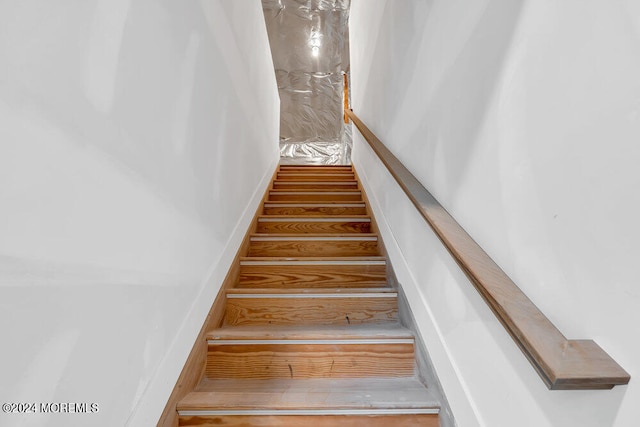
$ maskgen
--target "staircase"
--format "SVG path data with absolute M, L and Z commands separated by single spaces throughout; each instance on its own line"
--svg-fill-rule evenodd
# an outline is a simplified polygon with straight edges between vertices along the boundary
M 227 290 L 224 316 L 220 326 L 207 333 L 208 348 L 203 380 L 178 403 L 179 426 L 364 426 L 369 427 L 438 426 L 438 405 L 435 398 L 417 377 L 413 334 L 398 323 L 397 292 L 387 284 L 385 259 L 380 241 L 355 174 L 351 166 L 279 166 L 249 240 L 245 258 L 241 258 L 236 286 Z

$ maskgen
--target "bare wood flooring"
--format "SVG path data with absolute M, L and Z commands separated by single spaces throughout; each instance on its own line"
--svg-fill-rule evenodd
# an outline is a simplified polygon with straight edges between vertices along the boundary
M 244 254 L 239 260 L 237 285 L 228 290 L 220 324 L 206 334 L 207 353 L 203 380 L 177 406 L 180 426 L 284 426 L 411 427 L 418 426 L 437 427 L 439 408 L 429 389 L 417 378 L 413 334 L 398 323 L 397 292 L 387 284 L 384 251 L 355 173 L 351 166 L 279 166 L 255 223 Z

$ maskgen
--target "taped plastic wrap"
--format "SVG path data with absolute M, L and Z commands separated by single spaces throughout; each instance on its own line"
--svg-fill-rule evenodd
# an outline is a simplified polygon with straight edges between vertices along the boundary
M 263 0 L 263 7 L 269 36 L 281 101 L 281 120 L 280 135 L 281 157 L 283 163 L 350 164 L 351 134 L 346 128 L 343 119 L 343 73 L 348 70 L 349 63 L 348 40 L 348 24 L 350 0 Z

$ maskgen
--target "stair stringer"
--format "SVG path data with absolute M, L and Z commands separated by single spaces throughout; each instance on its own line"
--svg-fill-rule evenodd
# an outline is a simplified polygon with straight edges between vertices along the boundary
M 367 213 L 371 218 L 371 232 L 379 235 L 379 245 L 382 256 L 386 257 L 387 265 L 387 280 L 388 286 L 394 288 L 398 294 L 398 317 L 400 324 L 413 332 L 415 343 L 415 350 L 416 372 L 421 381 L 435 394 L 440 405 L 440 411 L 439 415 L 440 427 L 458 427 L 432 362 L 405 293 L 401 284 L 396 276 L 392 261 L 386 248 L 383 233 L 378 224 L 374 210 L 372 201 L 368 196 L 367 190 L 354 164 L 354 173 L 362 187 L 362 195 L 367 207 Z

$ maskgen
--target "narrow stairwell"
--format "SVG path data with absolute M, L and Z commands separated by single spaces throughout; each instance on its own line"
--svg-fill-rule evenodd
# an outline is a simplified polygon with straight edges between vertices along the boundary
M 226 292 L 225 312 L 221 324 L 207 334 L 208 347 L 204 377 L 196 388 L 178 403 L 179 426 L 365 426 L 369 427 L 438 426 L 438 403 L 431 391 L 420 382 L 416 369 L 414 335 L 399 323 L 397 291 L 388 285 L 383 249 L 353 169 L 349 166 L 280 166 L 257 219 L 245 256 L 241 257 L 237 284 Z

